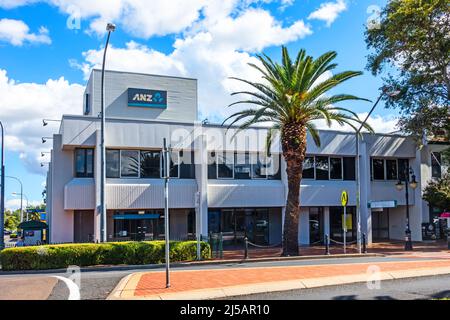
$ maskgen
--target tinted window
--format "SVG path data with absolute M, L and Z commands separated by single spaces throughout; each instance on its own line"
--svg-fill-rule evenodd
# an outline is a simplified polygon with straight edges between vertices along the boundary
M 441 163 L 442 159 L 441 158 L 441 154 L 437 152 L 433 152 L 431 155 L 432 174 L 432 177 L 435 178 L 441 178 L 442 176 L 442 170 Z
M 120 176 L 120 151 L 118 150 L 106 150 L 106 174 L 107 178 L 119 178 Z
M 218 178 L 233 178 L 233 174 L 234 168 L 233 164 L 234 158 L 234 153 L 228 152 L 225 152 L 217 154 L 218 170 Z
M 397 160 L 386 160 L 386 174 L 387 180 L 396 180 L 398 179 L 397 170 Z
M 409 160 L 407 159 L 398 159 L 398 179 L 402 181 L 406 180 L 405 179 L 405 171 L 407 171 L 409 167 Z
M 208 179 L 217 179 L 217 167 L 216 156 L 216 152 L 208 152 Z
M 333 179 L 338 180 L 342 180 L 343 176 L 342 167 L 342 159 L 340 158 L 330 158 L 330 178 Z
M 314 173 L 314 157 L 306 157 L 304 161 L 303 168 L 303 178 L 306 179 L 313 179 L 315 178 Z
M 76 177 L 85 178 L 91 178 L 93 177 L 94 159 L 94 150 L 92 149 L 76 149 L 75 152 L 75 173 Z
M 194 152 L 186 151 L 180 151 L 180 178 L 185 179 L 194 179 L 195 177 L 195 167 L 194 156 Z
M 372 159 L 373 177 L 374 180 L 385 180 L 385 176 L 384 171 L 385 173 L 384 164 L 384 160 L 382 159 Z
M 248 153 L 236 153 L 235 155 L 234 176 L 235 179 L 250 179 L 251 177 L 251 171 L 250 154 Z
M 355 167 L 356 167 L 355 161 L 356 161 L 355 157 L 345 157 L 343 158 L 344 176 L 344 180 L 349 181 L 354 181 L 356 178 L 356 171 Z
M 161 176 L 160 168 L 161 164 L 161 152 L 159 151 L 141 151 L 141 178 L 160 178 Z
M 252 154 L 252 178 L 257 179 L 263 179 L 267 178 L 269 162 L 267 158 L 263 153 L 258 153 L 256 154 Z
M 271 180 L 281 180 L 281 154 L 273 154 L 269 157 L 268 162 L 269 160 L 267 171 L 268 169 L 268 178 Z
M 123 150 L 121 152 L 121 177 L 127 177 L 138 178 L 139 176 L 139 151 Z
M 316 168 L 316 180 L 329 180 L 329 164 L 328 157 L 322 157 L 318 156 L 320 157 L 316 157 L 316 164 L 315 162 Z

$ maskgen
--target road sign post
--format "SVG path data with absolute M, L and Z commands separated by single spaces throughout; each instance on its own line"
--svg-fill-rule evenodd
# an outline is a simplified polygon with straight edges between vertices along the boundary
M 344 209 L 343 221 L 342 225 L 343 231 L 343 236 L 344 250 L 344 254 L 346 254 L 347 248 L 347 238 L 347 211 L 348 199 L 348 195 L 347 191 L 344 190 L 342 193 L 341 198 L 341 202 Z

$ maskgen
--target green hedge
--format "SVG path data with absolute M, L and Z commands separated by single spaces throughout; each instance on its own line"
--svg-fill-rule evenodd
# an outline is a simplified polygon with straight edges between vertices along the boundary
M 165 241 L 152 241 L 150 242 L 129 242 L 94 244 L 73 244 L 51 245 L 32 247 L 26 247 L 6 249 L 0 253 L 0 260 L 3 271 L 30 270 L 41 270 L 66 268 L 74 265 L 78 266 L 111 265 L 132 265 L 155 264 L 163 263 L 165 260 Z M 184 242 L 170 241 L 170 257 L 172 262 L 183 261 L 192 261 L 197 259 L 196 241 L 186 241 Z M 201 254 L 203 259 L 211 259 L 211 251 L 208 243 L 202 241 L 201 246 Z

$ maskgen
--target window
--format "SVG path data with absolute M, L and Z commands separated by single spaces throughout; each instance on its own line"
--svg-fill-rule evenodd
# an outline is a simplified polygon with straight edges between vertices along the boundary
M 84 105 L 85 106 L 84 111 L 84 115 L 88 115 L 90 112 L 90 96 L 89 94 L 85 94 L 85 98 Z
M 409 160 L 407 159 L 398 159 L 398 179 L 402 181 L 406 180 L 405 179 L 405 170 L 406 172 L 409 168 Z M 406 173 L 409 174 L 409 172 Z
M 192 151 L 180 151 L 180 178 L 183 179 L 195 179 L 195 169 L 194 152 Z
M 442 159 L 441 158 L 441 154 L 437 152 L 432 152 L 431 155 L 432 178 L 441 178 L 442 176 L 442 170 L 441 163 Z
M 340 158 L 330 158 L 330 179 L 333 180 L 342 180 L 343 178 L 343 168 L 342 159 Z
M 161 178 L 161 151 L 141 151 L 140 156 L 141 156 L 140 165 L 140 178 Z
M 314 157 L 306 157 L 304 161 L 303 168 L 303 178 L 306 179 L 315 179 L 315 174 L 314 169 L 315 171 L 314 161 Z
M 121 153 L 121 177 L 132 178 L 139 178 L 140 166 L 139 155 L 139 151 L 129 150 L 122 150 Z
M 398 170 L 397 165 L 397 160 L 386 160 L 386 176 L 387 180 L 396 180 L 398 179 L 398 175 L 397 170 Z
M 281 154 L 273 154 L 268 158 L 268 162 L 269 160 L 267 171 L 268 169 L 268 178 L 271 180 L 281 180 Z
M 216 152 L 212 151 L 213 152 L 208 152 L 208 179 L 217 179 L 217 169 Z
M 94 158 L 94 149 L 76 149 L 75 152 L 75 173 L 76 177 L 81 178 L 93 178 Z
M 266 179 L 268 174 L 268 166 L 270 165 L 267 157 L 262 153 L 256 153 L 252 154 L 252 178 L 255 179 Z
M 250 155 L 247 151 L 246 153 L 236 153 L 235 155 L 234 176 L 235 179 L 250 179 L 251 177 L 251 170 Z
M 179 152 L 177 151 L 172 151 L 174 152 L 170 152 L 170 168 L 169 166 L 170 173 L 170 177 L 173 178 L 179 178 L 180 173 L 180 169 L 179 165 L 180 161 Z
M 234 158 L 234 153 L 228 152 L 222 152 L 224 153 L 217 154 L 217 163 L 218 161 L 217 174 L 218 178 L 233 179 L 234 169 L 234 164 L 233 166 Z
M 316 180 L 329 180 L 329 158 L 327 157 L 319 156 L 317 157 L 316 158 L 316 163 L 315 161 L 316 167 Z
M 356 158 L 354 157 L 345 157 L 344 156 L 343 161 L 344 181 L 352 181 L 356 180 L 356 163 L 355 165 Z
M 385 180 L 385 169 L 384 160 L 382 159 L 372 159 L 372 169 L 373 179 L 376 180 Z
M 106 150 L 106 177 L 109 178 L 120 178 L 120 150 Z

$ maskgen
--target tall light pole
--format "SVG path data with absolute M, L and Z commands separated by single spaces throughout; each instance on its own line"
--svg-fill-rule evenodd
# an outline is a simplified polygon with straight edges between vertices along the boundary
M 27 196 L 21 192 L 22 193 L 13 192 L 12 195 L 16 196 L 20 196 L 21 198 L 21 207 L 22 217 L 22 221 L 20 222 L 23 222 L 23 213 L 22 202 L 23 196 L 27 202 L 26 208 L 30 207 L 29 206 L 29 201 Z M 28 221 L 29 220 L 28 211 L 27 209 L 26 221 Z
M 1 196 L 0 205 L 0 251 L 4 249 L 5 248 L 4 235 L 4 227 L 5 223 L 4 219 L 5 209 L 5 175 L 4 154 L 4 128 L 2 123 L 0 120 L 1 134 L 2 143 L 1 150 L 1 180 L 0 178 L 1 187 L 0 198 Z
M 8 178 L 16 180 L 20 185 L 20 193 L 22 196 L 23 192 L 23 185 L 21 181 L 21 180 L 16 177 L 10 176 L 6 176 L 6 178 Z M 24 216 L 23 213 L 23 197 L 21 196 L 20 210 L 21 216 L 20 215 L 21 221 L 22 223 L 23 221 Z
M 101 79 L 101 193 L 101 205 L 100 238 L 101 242 L 107 242 L 107 221 L 106 198 L 105 194 L 106 180 L 106 158 L 105 135 L 105 71 L 106 55 L 109 43 L 111 32 L 115 31 L 116 27 L 113 23 L 108 23 L 106 29 L 108 31 L 106 44 L 104 50 Z
M 169 184 L 168 186 L 170 175 L 170 164 L 169 151 L 166 144 L 166 140 L 164 137 L 163 144 L 163 161 L 164 171 L 163 169 L 164 175 L 164 187 L 165 209 L 164 219 L 165 225 L 165 252 L 166 274 L 166 288 L 170 288 L 170 250 L 169 229 L 170 231 L 169 224 Z
M 412 251 L 413 249 L 410 224 L 409 200 L 409 186 L 413 190 L 417 189 L 418 184 L 414 172 L 410 166 L 406 166 L 403 174 L 404 176 L 403 182 L 401 177 L 396 185 L 397 190 L 400 191 L 404 188 L 402 187 L 405 186 L 406 206 L 406 219 L 405 240 L 405 251 Z M 413 177 L 411 182 L 410 175 Z M 404 180 L 404 185 L 403 183 Z
M 358 251 L 360 255 L 362 253 L 361 234 L 361 210 L 360 205 L 361 186 L 360 179 L 360 157 L 361 159 L 360 150 L 360 138 L 361 132 L 365 125 L 384 95 L 388 95 L 388 96 L 393 98 L 399 95 L 401 91 L 392 90 L 387 87 L 383 87 L 382 92 L 378 98 L 365 119 L 361 124 L 355 135 L 356 139 L 356 207 L 357 229 L 357 241 Z

